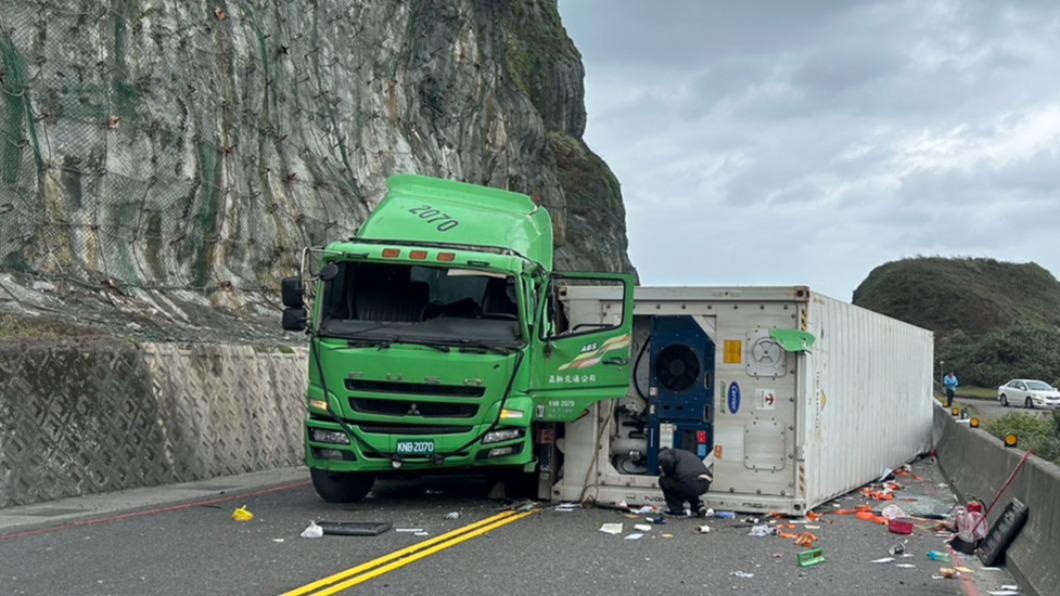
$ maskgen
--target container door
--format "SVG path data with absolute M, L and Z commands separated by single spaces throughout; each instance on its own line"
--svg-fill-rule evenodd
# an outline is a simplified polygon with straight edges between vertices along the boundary
M 530 391 L 535 407 L 535 421 L 571 422 L 582 416 L 590 405 L 602 400 L 620 398 L 626 395 L 631 379 L 631 367 L 633 276 L 620 274 L 566 273 L 552 275 L 539 311 L 532 351 Z M 609 287 L 622 297 L 620 312 L 615 312 L 617 305 L 608 307 L 590 320 L 580 318 L 572 323 L 565 298 L 566 288 L 573 285 L 602 286 L 602 291 Z
M 774 497 L 791 497 L 796 494 L 797 482 L 794 466 L 796 373 L 797 354 L 787 351 L 773 335 L 775 331 L 791 326 L 793 311 L 783 303 L 755 303 L 738 302 L 717 304 L 718 357 L 715 428 L 715 492 L 748 495 L 750 500 Z

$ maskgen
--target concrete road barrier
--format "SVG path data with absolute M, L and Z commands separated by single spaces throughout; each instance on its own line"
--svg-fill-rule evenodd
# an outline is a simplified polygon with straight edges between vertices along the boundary
M 84 343 L 18 342 L 0 344 L 0 507 L 138 487 L 197 480 L 297 464 L 302 461 L 302 421 L 305 415 L 306 351 L 301 350 L 222 345 L 137 344 L 94 339 Z
M 1060 467 L 1032 455 L 1001 499 L 990 517 L 992 524 L 1012 498 L 1017 498 L 1029 507 L 1028 521 L 1007 552 L 1007 565 L 1018 580 L 1025 593 L 1043 596 L 1060 593 L 1060 501 Z M 940 466 L 962 499 L 979 498 L 988 504 L 1015 468 L 1024 453 L 1016 449 L 1005 448 L 999 439 L 980 429 L 973 429 L 958 423 L 944 408 L 936 405 L 934 417 Z

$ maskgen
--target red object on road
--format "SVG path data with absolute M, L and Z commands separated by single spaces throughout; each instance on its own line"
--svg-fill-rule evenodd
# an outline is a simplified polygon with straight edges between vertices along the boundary
M 891 533 L 906 535 L 912 534 L 914 530 L 913 520 L 909 518 L 896 518 L 888 521 L 888 528 Z

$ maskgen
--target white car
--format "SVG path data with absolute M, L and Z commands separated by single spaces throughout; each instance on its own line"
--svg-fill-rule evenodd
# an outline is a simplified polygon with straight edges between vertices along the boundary
M 1038 406 L 1054 408 L 1060 407 L 1060 391 L 1046 383 L 1038 380 L 1015 379 L 998 388 L 998 399 L 1001 404 L 1006 407 L 1012 404 L 1021 404 L 1027 408 L 1033 408 Z

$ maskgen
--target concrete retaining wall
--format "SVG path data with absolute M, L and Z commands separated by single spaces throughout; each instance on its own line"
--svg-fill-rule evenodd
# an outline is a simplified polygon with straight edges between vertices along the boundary
M 990 518 L 992 524 L 1012 498 L 1017 498 L 1029 507 L 1029 520 L 1007 552 L 1007 564 L 1026 593 L 1043 596 L 1060 594 L 1060 467 L 1032 455 L 1001 500 Z M 959 424 L 942 407 L 936 407 L 934 421 L 941 438 L 936 446 L 941 467 L 963 500 L 978 497 L 988 504 L 1009 476 L 1023 455 L 1022 451 L 1005 448 L 998 439 L 986 432 Z
M 129 488 L 195 480 L 301 463 L 306 365 L 305 350 L 257 350 L 249 346 L 145 344 L 94 341 L 81 343 L 0 343 L 0 507 Z

